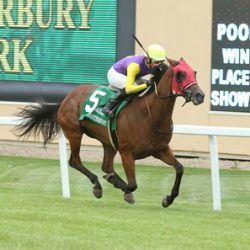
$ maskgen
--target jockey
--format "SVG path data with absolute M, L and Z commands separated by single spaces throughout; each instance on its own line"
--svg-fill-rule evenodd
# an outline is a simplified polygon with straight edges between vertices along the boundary
M 126 57 L 120 60 L 113 65 L 109 70 L 107 76 L 110 88 L 118 91 L 117 92 L 116 95 L 104 106 L 102 110 L 105 115 L 113 116 L 113 112 L 118 104 L 128 95 L 143 90 L 152 85 L 152 81 L 148 81 L 140 77 L 147 75 L 152 74 L 153 70 L 166 60 L 166 56 L 164 48 L 157 44 L 151 44 L 147 49 L 147 54 L 143 55 L 135 55 Z

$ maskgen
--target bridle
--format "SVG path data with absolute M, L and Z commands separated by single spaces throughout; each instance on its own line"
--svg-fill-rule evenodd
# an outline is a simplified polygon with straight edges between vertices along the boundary
M 154 80 L 154 91 L 157 98 L 161 100 L 165 100 L 174 97 L 182 96 L 185 98 L 185 102 L 184 103 L 182 106 L 191 101 L 192 94 L 190 90 L 188 90 L 189 87 L 197 83 L 196 81 L 190 82 L 180 89 L 181 91 L 181 93 L 174 93 L 170 91 L 167 95 L 161 95 L 159 94 L 157 86 L 158 86 L 156 82 Z M 152 116 L 148 101 L 148 96 L 145 98 L 147 110 L 150 121 L 154 128 L 156 132 L 163 134 L 171 134 L 173 131 L 173 123 L 171 123 L 171 127 L 169 131 L 164 131 L 157 128 L 155 126 L 153 122 Z M 175 74 L 172 79 L 171 85 L 173 85 L 173 80 L 175 76 Z M 172 68 L 171 66 L 167 69 L 169 70 Z
M 179 84 L 182 83 L 177 80 L 177 74 L 182 72 L 177 72 L 177 69 L 174 67 L 180 67 L 177 65 L 182 65 L 182 66 L 188 73 L 191 69 L 185 62 L 181 57 L 181 59 L 179 62 L 180 63 L 175 66 L 169 66 L 167 70 L 171 70 L 173 71 L 173 75 L 171 85 L 171 91 L 166 95 L 160 95 L 157 87 L 160 80 L 160 78 L 158 82 L 154 81 L 154 89 L 156 96 L 160 99 L 164 99 L 162 100 L 172 97 L 176 97 L 181 96 L 185 98 L 185 101 L 183 105 L 182 106 L 191 101 L 192 95 L 191 91 L 188 88 L 193 85 L 197 83 L 196 79 L 197 78 L 193 77 L 189 83 L 188 81 L 185 81 L 189 79 L 185 79 L 186 77 L 182 80 L 184 81 L 183 86 L 179 87 Z M 166 74 L 166 70 L 162 75 L 161 78 L 165 72 Z
M 166 99 L 171 97 L 182 96 L 181 94 L 177 94 L 171 93 L 173 92 L 166 94 L 168 95 L 163 96 L 165 95 L 160 95 L 157 88 L 157 85 L 154 81 L 154 90 L 157 97 L 157 98 L 162 99 Z

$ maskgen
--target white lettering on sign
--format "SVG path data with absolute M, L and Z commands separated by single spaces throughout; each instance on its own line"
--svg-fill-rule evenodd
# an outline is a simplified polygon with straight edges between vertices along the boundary
M 23 41 L 20 39 L 13 39 L 10 41 L 6 40 L 8 39 L 0 38 L 0 71 L 14 73 L 21 73 L 19 72 L 28 73 L 32 73 L 33 71 L 27 57 L 27 51 L 33 41 L 30 39 L 26 39 Z M 13 59 L 13 61 L 10 65 L 8 58 L 10 58 L 10 54 Z M 11 64 L 14 66 L 11 68 Z M 9 48 L 13 47 L 13 49 Z
M 222 85 L 236 85 L 249 86 L 250 84 L 250 70 L 230 70 L 216 69 L 212 69 L 212 84 L 215 85 L 215 84 Z
M 220 23 L 218 24 L 217 25 L 217 40 L 220 41 L 224 39 L 226 39 L 230 41 L 234 41 L 237 39 L 241 41 L 245 41 L 250 40 L 250 29 L 248 24 L 243 23 L 239 25 L 237 25 L 233 23 L 227 24 Z
M 48 29 L 52 26 L 56 29 L 63 29 L 67 30 L 71 29 L 90 30 L 89 15 L 94 0 L 84 1 L 86 0 L 35 0 L 37 1 L 29 0 L 0 0 L 0 28 L 24 28 L 28 29 L 36 25 L 41 29 Z M 28 48 L 32 45 L 33 38 L 18 38 L 16 37 L 12 39 L 4 37 L 0 38 L 0 72 L 9 73 L 26 73 L 28 74 L 33 73 L 32 67 L 28 59 L 27 52 Z M 52 6 L 54 2 L 56 6 Z M 44 8 L 45 4 L 47 8 Z
M 249 64 L 250 62 L 250 49 L 236 48 L 222 48 L 222 52 L 223 62 L 225 64 Z
M 223 23 L 219 22 L 212 26 L 216 29 L 214 33 L 213 41 L 216 45 L 213 45 L 213 58 L 212 60 L 213 64 L 211 72 L 211 108 L 214 110 L 239 111 L 250 112 L 250 69 L 250 25 L 246 23 Z M 220 107 L 217 110 L 216 106 Z
M 234 107 L 245 107 L 245 108 L 249 107 L 250 103 L 250 92 L 246 92 L 232 91 L 231 92 L 227 91 L 217 91 L 215 90 L 211 92 L 211 104 L 214 106 L 224 106 L 229 107 L 227 106 Z M 249 111 L 250 113 L 250 108 Z
M 89 14 L 94 0 L 84 1 L 86 0 L 56 0 L 56 9 L 52 8 L 53 0 L 47 0 L 46 4 L 49 8 L 47 12 L 43 9 L 45 0 L 35 0 L 37 1 L 29 0 L 8 0 L 6 1 L 0 0 L 0 28 L 6 27 L 15 28 L 30 28 L 35 23 L 39 28 L 44 29 L 48 29 L 52 24 L 52 17 L 54 13 L 56 17 L 56 23 L 52 25 L 57 29 L 90 29 L 89 20 Z M 73 15 L 73 11 L 77 11 L 79 15 L 80 19 L 80 23 L 75 21 Z M 47 19 L 47 22 L 43 21 Z

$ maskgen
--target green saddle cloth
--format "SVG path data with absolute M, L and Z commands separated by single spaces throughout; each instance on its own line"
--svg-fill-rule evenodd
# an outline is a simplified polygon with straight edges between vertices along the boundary
M 110 90 L 111 89 L 107 86 L 99 86 L 99 87 L 91 92 L 88 97 L 83 104 L 79 119 L 80 120 L 82 120 L 86 118 L 105 127 L 109 127 L 109 121 L 110 117 L 102 112 L 102 109 L 108 101 L 112 98 L 113 98 L 116 93 L 117 92 Z M 115 115 L 113 119 L 112 117 L 112 122 L 111 126 L 112 130 L 115 130 L 117 125 L 117 116 L 121 109 L 126 105 L 126 101 L 122 101 L 119 105 L 115 112 Z

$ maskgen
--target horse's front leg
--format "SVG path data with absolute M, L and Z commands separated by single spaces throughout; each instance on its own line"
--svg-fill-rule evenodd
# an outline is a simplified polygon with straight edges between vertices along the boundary
M 176 175 L 174 184 L 170 195 L 168 195 L 163 199 L 162 204 L 163 207 L 167 207 L 171 205 L 176 197 L 179 195 L 179 190 L 183 173 L 183 166 L 175 157 L 172 151 L 169 146 L 165 149 L 167 150 L 162 151 L 156 156 L 155 157 L 161 160 L 165 163 L 174 167 L 176 171 Z

